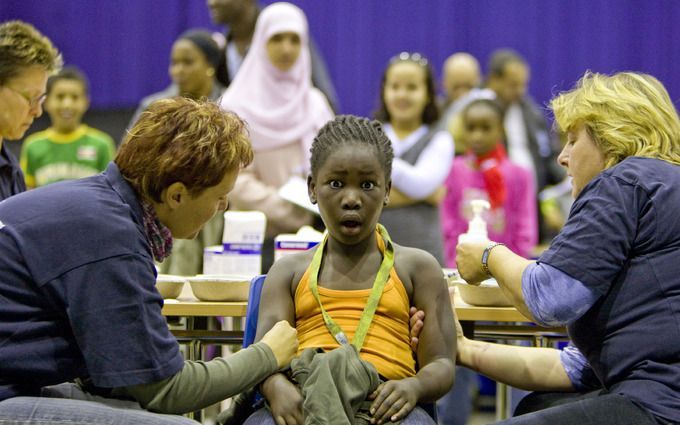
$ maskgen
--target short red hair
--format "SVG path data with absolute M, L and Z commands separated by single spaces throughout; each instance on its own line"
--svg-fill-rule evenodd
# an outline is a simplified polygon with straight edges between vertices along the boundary
M 218 105 L 210 101 L 195 101 L 187 98 L 177 97 L 153 102 L 128 132 L 114 160 L 123 176 L 143 199 L 160 202 L 162 193 L 171 183 L 182 182 L 193 196 L 197 196 L 207 188 L 217 185 L 228 171 L 247 166 L 253 159 L 253 151 L 251 147 L 245 122 L 235 114 L 221 110 Z

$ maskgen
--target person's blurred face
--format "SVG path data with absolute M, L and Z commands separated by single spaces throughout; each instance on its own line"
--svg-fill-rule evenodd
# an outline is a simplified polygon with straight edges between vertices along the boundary
M 460 98 L 479 85 L 479 75 L 472 67 L 447 67 L 444 77 L 443 84 L 447 97 L 448 101 L 452 102 Z
M 605 169 L 605 158 L 603 153 L 589 134 L 585 126 L 580 126 L 579 128 L 567 133 L 567 142 L 558 157 L 558 161 L 567 171 L 572 180 L 572 193 L 573 199 L 577 197 L 585 186 L 596 176 Z
M 474 154 L 480 156 L 486 154 L 495 148 L 495 146 L 503 139 L 503 125 L 497 112 L 487 105 L 483 104 L 475 104 L 468 108 L 464 116 L 465 138 L 467 146 L 472 150 Z
M 238 173 L 238 169 L 227 171 L 220 183 L 206 189 L 197 196 L 193 196 L 185 190 L 174 195 L 180 197 L 175 199 L 177 203 L 175 208 L 168 214 L 163 217 L 163 222 L 170 230 L 174 238 L 179 239 L 194 239 L 203 227 L 217 212 L 221 212 L 227 209 L 228 205 L 228 194 L 233 189 Z
M 26 68 L 18 75 L 10 79 L 0 87 L 0 139 L 10 139 L 14 140 L 21 139 L 36 117 L 42 116 L 42 104 L 45 98 L 45 92 L 48 75 L 47 71 L 39 66 L 32 66 Z
M 267 42 L 266 48 L 269 61 L 278 69 L 283 72 L 290 70 L 300 56 L 301 48 L 301 40 L 298 34 L 293 32 L 285 32 L 274 34 Z
M 519 101 L 526 93 L 529 80 L 529 70 L 527 66 L 519 62 L 511 62 L 506 65 L 502 77 L 496 77 L 496 83 L 493 89 L 496 93 L 500 101 L 505 105 L 509 105 Z
M 246 0 L 207 0 L 206 3 L 209 9 L 211 17 L 214 23 L 224 25 L 228 25 L 232 24 L 238 20 L 242 14 Z
M 52 127 L 62 133 L 68 133 L 73 131 L 81 124 L 82 118 L 89 105 L 89 101 L 83 85 L 80 81 L 71 79 L 60 79 L 52 84 L 50 92 L 47 97 L 45 103 L 44 108 L 49 115 L 52 123 Z
M 214 69 L 208 61 L 202 51 L 192 42 L 186 39 L 180 39 L 175 42 L 172 48 L 171 55 L 171 63 L 169 69 L 170 76 L 173 81 L 179 88 L 180 94 L 192 98 L 198 98 L 202 96 L 206 88 L 213 82 L 214 76 Z
M 421 123 L 424 110 L 429 100 L 427 92 L 426 72 L 426 68 L 414 62 L 408 61 L 401 61 L 391 65 L 387 71 L 386 76 L 383 95 L 386 108 L 390 116 L 391 122 L 414 122 Z

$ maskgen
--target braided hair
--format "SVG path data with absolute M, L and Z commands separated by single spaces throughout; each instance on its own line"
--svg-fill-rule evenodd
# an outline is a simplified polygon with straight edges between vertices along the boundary
M 365 145 L 373 147 L 383 167 L 386 181 L 390 181 L 392 162 L 394 156 L 391 142 L 384 132 L 379 121 L 369 119 L 352 115 L 338 115 L 334 119 L 325 124 L 314 139 L 311 149 L 311 172 L 314 177 L 333 151 L 346 144 Z
M 477 105 L 484 105 L 489 107 L 497 116 L 500 122 L 502 128 L 504 122 L 505 114 L 504 110 L 500 103 L 496 99 L 479 98 L 472 101 L 465 106 L 462 112 L 462 116 L 465 117 L 468 111 L 473 107 Z

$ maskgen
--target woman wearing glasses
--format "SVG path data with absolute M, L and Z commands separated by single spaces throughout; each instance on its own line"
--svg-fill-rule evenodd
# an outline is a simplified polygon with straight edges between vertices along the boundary
M 35 118 L 42 114 L 42 104 L 45 98 L 46 83 L 49 74 L 61 67 L 61 56 L 51 42 L 31 25 L 18 21 L 10 21 L 0 25 L 0 201 L 15 194 L 25 191 L 24 179 L 17 160 L 6 148 L 3 143 L 4 139 L 20 140 Z

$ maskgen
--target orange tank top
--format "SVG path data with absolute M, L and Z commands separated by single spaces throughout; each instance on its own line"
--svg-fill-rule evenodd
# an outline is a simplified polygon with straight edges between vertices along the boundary
M 388 379 L 399 379 L 415 375 L 415 361 L 410 347 L 409 326 L 409 313 L 410 303 L 404 287 L 393 266 L 359 356 L 374 365 L 380 375 Z M 299 342 L 298 355 L 306 348 L 322 348 L 325 352 L 337 348 L 339 344 L 326 327 L 320 308 L 309 287 L 309 266 L 298 284 L 295 294 L 295 316 Z M 320 281 L 318 288 L 320 300 L 328 313 L 344 331 L 351 343 L 362 313 L 372 289 L 352 290 L 337 290 L 325 288 Z M 384 252 L 384 242 L 378 234 L 377 238 L 380 249 Z

